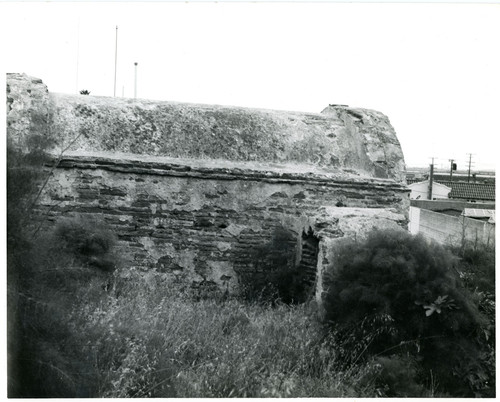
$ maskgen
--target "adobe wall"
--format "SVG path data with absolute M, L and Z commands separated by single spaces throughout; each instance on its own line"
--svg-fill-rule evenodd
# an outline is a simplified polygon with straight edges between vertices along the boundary
M 296 253 L 300 260 L 303 231 L 312 231 L 319 241 L 316 294 L 319 299 L 322 291 L 322 272 L 329 263 L 336 242 L 346 237 L 361 236 L 373 227 L 406 227 L 408 221 L 409 191 L 404 182 L 404 162 L 397 138 L 386 117 L 378 112 L 331 106 L 321 114 L 259 110 L 150 101 L 50 94 L 40 80 L 16 74 L 7 78 L 7 129 L 9 137 L 21 148 L 32 135 L 43 135 L 51 139 L 55 167 L 37 206 L 47 229 L 62 216 L 78 214 L 98 215 L 108 222 L 117 233 L 124 266 L 156 271 L 167 276 L 181 276 L 195 284 L 207 279 L 223 287 L 223 276 L 230 277 L 230 290 L 237 291 L 238 273 L 256 269 L 251 254 L 256 247 L 269 241 L 274 229 L 281 226 L 293 231 L 297 238 Z
M 50 93 L 40 79 L 20 74 L 7 74 L 7 125 L 10 137 L 21 145 L 34 132 L 42 133 L 54 140 L 53 150 L 56 154 L 70 144 L 73 151 L 90 152 L 118 152 L 143 155 L 226 161 L 245 161 L 285 164 L 303 164 L 302 170 L 308 171 L 318 167 L 337 172 L 348 170 L 358 175 L 404 181 L 404 161 L 400 145 L 387 117 L 378 111 L 330 105 L 320 113 L 309 113 L 181 103 Z

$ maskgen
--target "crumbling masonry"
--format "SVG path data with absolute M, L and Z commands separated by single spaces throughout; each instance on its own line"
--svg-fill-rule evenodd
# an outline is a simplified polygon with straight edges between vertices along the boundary
M 22 74 L 7 74 L 7 134 L 21 149 L 32 134 L 44 135 L 54 140 L 51 151 L 57 164 L 38 204 L 39 211 L 48 228 L 61 217 L 82 214 L 100 215 L 116 232 L 125 265 L 145 270 L 156 270 L 165 275 L 180 275 L 190 282 L 208 281 L 238 292 L 238 274 L 255 269 L 250 253 L 257 246 L 268 242 L 276 228 L 283 227 L 296 234 L 296 263 L 308 271 L 310 281 L 315 282 L 316 298 L 321 299 L 323 270 L 331 259 L 336 243 L 347 237 L 361 236 L 373 227 L 407 227 L 409 193 L 404 180 L 404 161 L 399 143 L 387 117 L 376 111 L 331 105 L 318 114 L 115 98 L 49 93 L 42 81 Z

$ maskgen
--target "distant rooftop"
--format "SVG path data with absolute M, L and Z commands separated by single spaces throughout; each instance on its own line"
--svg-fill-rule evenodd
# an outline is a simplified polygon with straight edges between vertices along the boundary
M 495 201 L 495 183 L 477 183 L 449 181 L 437 179 L 435 178 L 434 183 L 438 183 L 446 186 L 452 189 L 449 195 L 451 199 L 477 200 L 480 201 Z M 407 184 L 410 185 L 414 183 L 425 181 L 422 179 L 417 179 L 407 178 Z
M 478 219 L 484 219 L 491 223 L 495 223 L 495 210 L 485 209 L 465 208 L 462 214 L 463 216 Z
M 459 199 L 465 199 L 487 201 L 495 201 L 495 183 L 489 183 L 485 184 L 481 183 L 474 183 L 446 181 L 439 180 L 435 182 L 437 182 L 445 185 L 451 188 L 450 198 Z

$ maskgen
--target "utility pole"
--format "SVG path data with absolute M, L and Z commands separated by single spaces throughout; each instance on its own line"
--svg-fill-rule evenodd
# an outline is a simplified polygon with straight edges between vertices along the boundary
M 469 157 L 468 174 L 468 178 L 467 182 L 470 182 L 471 168 L 471 160 L 472 154 L 470 153 L 468 153 Z
M 452 175 L 453 171 L 457 169 L 457 165 L 454 163 L 454 159 L 450 159 L 449 161 L 451 162 L 450 169 L 450 177 L 449 179 L 451 185 L 452 179 Z
M 432 162 L 430 166 L 429 182 L 428 191 L 428 200 L 432 200 L 433 183 L 434 165 L 434 157 L 432 157 Z
M 134 89 L 134 99 L 138 98 L 137 97 L 137 67 L 138 63 L 136 61 L 134 64 L 135 68 L 135 72 Z
M 118 26 L 116 26 L 115 43 L 115 62 L 114 81 L 114 91 L 113 96 L 116 97 L 116 85 L 117 67 L 117 52 L 118 34 Z
M 79 59 L 80 39 L 80 17 L 78 18 L 77 33 L 77 50 L 76 69 L 76 83 L 75 88 L 77 95 L 79 92 L 78 88 L 79 74 Z

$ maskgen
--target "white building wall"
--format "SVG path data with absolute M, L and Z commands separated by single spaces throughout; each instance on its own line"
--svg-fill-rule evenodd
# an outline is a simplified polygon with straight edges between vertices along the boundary
M 411 190 L 410 199 L 427 199 L 428 195 L 428 191 L 429 181 L 420 182 L 414 183 L 408 186 Z M 448 199 L 448 196 L 452 189 L 439 183 L 433 183 L 432 199 Z
M 420 219 L 420 208 L 410 206 L 409 217 L 409 227 L 408 225 L 409 230 L 412 235 L 415 235 L 419 233 Z

